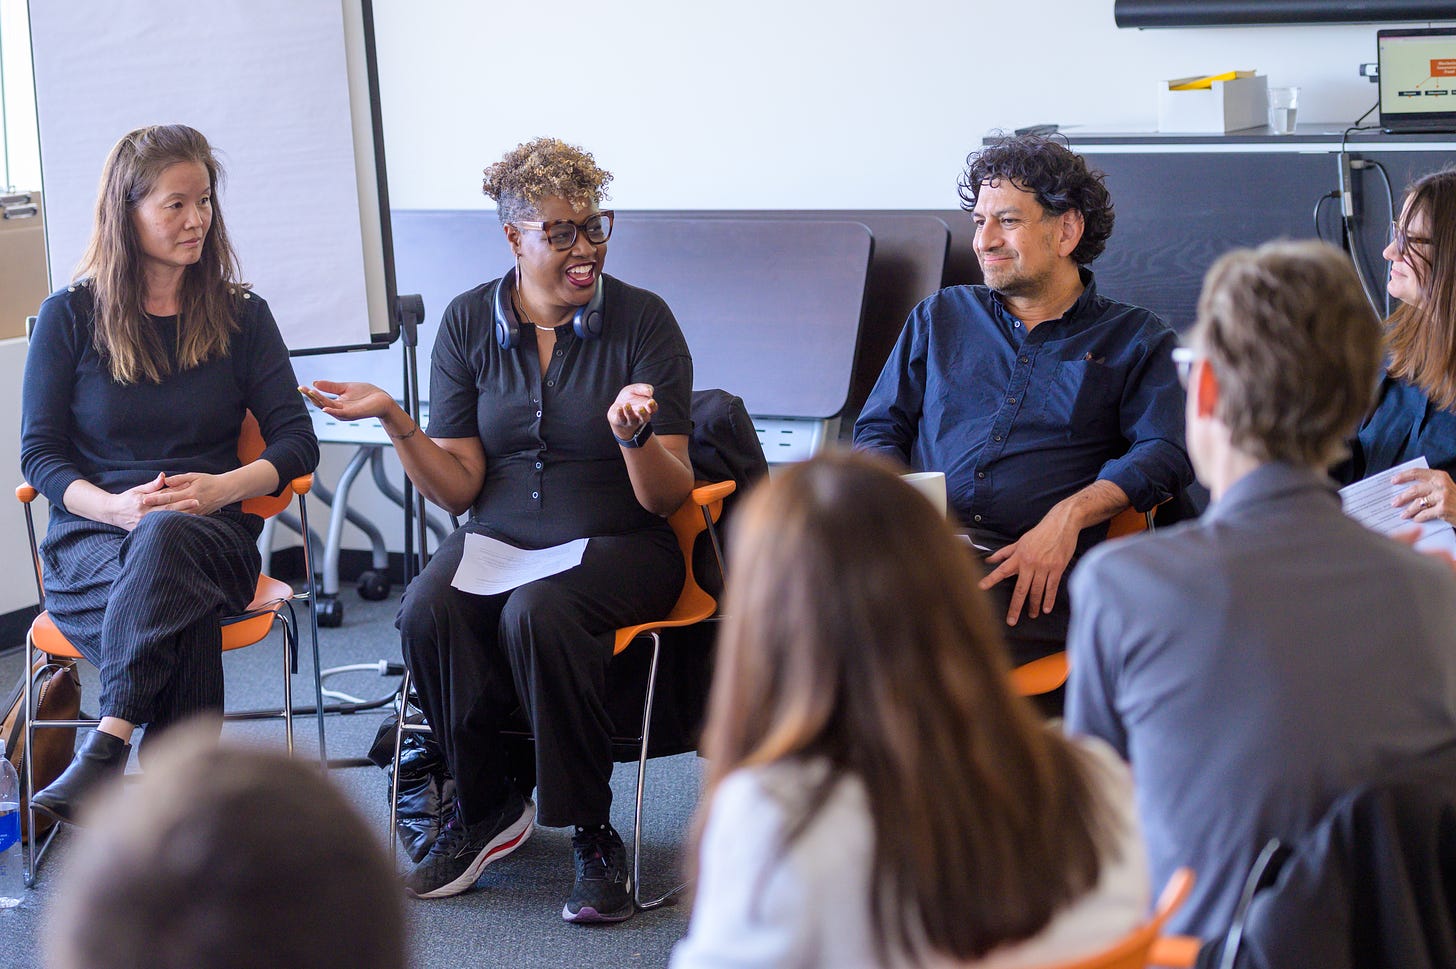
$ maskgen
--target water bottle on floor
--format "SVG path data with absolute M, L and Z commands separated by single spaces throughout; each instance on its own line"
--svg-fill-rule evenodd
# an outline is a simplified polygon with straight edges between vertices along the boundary
M 8 759 L 0 756 L 0 910 L 11 909 L 21 904 L 24 892 L 20 832 L 20 787 L 17 772 Z

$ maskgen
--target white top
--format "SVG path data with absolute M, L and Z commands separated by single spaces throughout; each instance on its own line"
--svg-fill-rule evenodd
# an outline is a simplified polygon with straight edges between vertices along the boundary
M 671 969 L 746 969 L 750 967 L 826 967 L 856 969 L 878 965 L 869 927 L 869 875 L 874 837 L 862 784 L 852 776 L 840 781 L 812 822 L 784 856 L 775 852 L 785 818 L 783 799 L 771 790 L 803 789 L 824 764 L 786 762 L 763 768 L 738 770 L 725 778 L 716 791 L 701 847 L 697 896 L 689 931 L 672 952 Z M 1104 859 L 1096 887 L 1058 915 L 1033 939 L 998 950 L 974 965 L 981 969 L 1006 969 L 1050 963 L 1094 954 L 1121 937 L 1147 917 L 1151 902 L 1147 866 L 1134 808 L 1131 773 L 1114 752 L 1102 742 L 1079 738 L 1075 742 L 1092 754 L 1120 827 L 1117 856 Z M 922 965 L 929 969 L 963 964 L 933 955 Z

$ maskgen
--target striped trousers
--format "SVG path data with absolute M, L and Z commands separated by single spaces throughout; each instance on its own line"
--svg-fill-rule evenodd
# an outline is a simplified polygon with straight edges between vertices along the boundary
M 58 627 L 86 658 L 101 670 L 100 714 L 148 725 L 147 741 L 168 725 L 198 713 L 222 711 L 223 695 L 220 618 L 240 612 L 253 598 L 261 563 L 256 541 L 261 531 L 260 517 L 227 509 L 206 517 L 163 510 L 147 514 L 132 532 L 82 518 L 53 519 L 40 548 L 46 592 L 45 606 Z

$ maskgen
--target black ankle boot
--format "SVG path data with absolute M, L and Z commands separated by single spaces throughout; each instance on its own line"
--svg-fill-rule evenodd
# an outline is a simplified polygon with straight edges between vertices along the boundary
M 81 747 L 63 773 L 49 785 L 31 798 L 31 805 L 62 822 L 74 824 L 80 807 L 96 788 L 123 774 L 132 746 L 116 737 L 98 730 L 92 730 L 86 737 Z

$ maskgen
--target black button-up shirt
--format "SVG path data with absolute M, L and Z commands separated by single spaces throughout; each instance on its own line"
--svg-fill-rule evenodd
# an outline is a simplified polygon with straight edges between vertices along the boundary
M 1029 331 L 986 286 L 952 286 L 928 298 L 914 309 L 856 424 L 854 446 L 887 453 L 914 468 L 946 472 L 949 507 L 980 543 L 996 548 L 1015 540 L 1039 522 L 1054 504 L 1101 478 L 1119 485 L 1139 510 L 1148 510 L 1193 481 L 1184 442 L 1183 395 L 1170 354 L 1177 336 L 1152 312 L 1100 297 L 1091 273 L 1083 269 L 1084 292 L 1062 318 L 1043 322 Z M 1079 553 L 1105 536 L 1106 526 L 1086 529 L 1079 538 Z
M 486 454 L 486 480 L 473 508 L 473 518 L 493 534 L 524 548 L 546 547 L 579 538 L 667 527 L 665 520 L 642 507 L 633 492 L 621 451 L 607 421 L 607 411 L 623 387 L 638 382 L 652 384 L 659 409 L 651 422 L 659 435 L 689 434 L 692 364 L 686 343 L 668 306 L 657 295 L 603 275 L 605 326 L 600 340 L 581 340 L 568 323 L 556 328 L 556 347 L 543 377 L 533 326 L 522 327 L 516 348 L 502 349 L 493 332 L 493 295 L 499 280 L 479 286 L 454 299 L 444 313 L 432 357 L 429 435 L 436 438 L 480 437 Z

